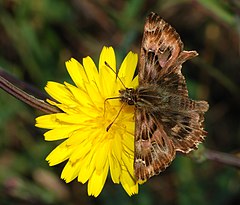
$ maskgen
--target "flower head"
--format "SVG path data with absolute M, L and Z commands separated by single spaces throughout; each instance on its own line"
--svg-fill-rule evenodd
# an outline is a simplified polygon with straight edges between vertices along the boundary
M 60 177 L 68 183 L 76 178 L 79 182 L 84 183 L 88 182 L 88 194 L 95 196 L 99 195 L 104 185 L 109 172 L 113 183 L 121 183 L 126 192 L 130 195 L 134 194 L 138 192 L 138 182 L 135 181 L 133 164 L 134 158 L 134 110 L 133 106 L 122 106 L 122 102 L 119 99 L 119 90 L 124 88 L 123 84 L 127 87 L 135 88 L 138 83 L 137 77 L 133 78 L 137 63 L 137 55 L 131 52 L 128 53 L 120 67 L 117 78 L 115 53 L 112 47 L 104 47 L 101 53 L 98 68 L 90 57 L 83 58 L 83 65 L 74 59 L 66 62 L 67 69 L 75 85 L 65 82 L 61 84 L 54 82 L 48 82 L 45 88 L 49 95 L 58 102 L 48 100 L 49 103 L 56 106 L 62 110 L 62 113 L 49 114 L 36 118 L 36 127 L 51 129 L 44 134 L 46 141 L 63 140 L 63 142 L 59 145 L 48 155 L 46 159 L 51 166 L 67 161 Z

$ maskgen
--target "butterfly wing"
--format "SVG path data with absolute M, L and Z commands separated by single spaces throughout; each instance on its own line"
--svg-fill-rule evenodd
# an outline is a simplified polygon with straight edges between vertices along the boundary
M 165 131 L 172 140 L 174 145 L 175 150 L 180 152 L 187 153 L 197 147 L 198 144 L 203 141 L 207 133 L 203 128 L 204 114 L 208 109 L 210 107 L 206 101 L 196 101 L 189 98 L 185 79 L 181 72 L 181 65 L 175 67 L 172 71 L 160 76 L 157 82 L 158 88 L 158 96 L 161 96 L 163 89 L 166 94 L 165 98 L 169 98 L 167 104 L 161 103 L 158 106 L 155 102 L 155 106 L 159 107 L 159 119 L 162 123 Z
M 196 147 L 203 139 L 206 133 L 203 129 L 203 114 L 208 110 L 208 104 L 204 101 L 194 101 L 189 98 L 185 79 L 181 72 L 182 63 L 191 58 L 199 54 L 195 51 L 183 51 L 183 44 L 175 29 L 163 20 L 155 13 L 151 13 L 147 18 L 144 30 L 140 59 L 139 72 L 139 86 L 137 90 L 138 95 L 136 102 L 135 123 L 136 121 L 135 136 L 135 160 L 134 164 L 136 179 L 145 180 L 152 176 L 157 174 L 165 169 L 175 157 L 176 151 L 180 151 L 186 153 Z
M 161 120 L 164 130 L 172 141 L 174 146 L 175 151 L 179 151 L 183 153 L 187 153 L 192 150 L 197 148 L 198 144 L 202 142 L 207 133 L 203 128 L 204 114 L 208 109 L 208 103 L 204 101 L 195 101 L 188 99 L 182 99 L 182 108 L 179 108 L 177 104 L 175 109 L 168 109 L 164 111 L 161 111 Z
M 135 161 L 134 165 L 135 175 L 138 180 L 145 180 L 149 178 L 154 175 L 158 174 L 166 168 L 171 162 L 175 156 L 175 152 L 174 148 L 173 143 L 168 137 L 166 132 L 164 131 L 163 127 L 155 117 L 154 113 L 149 113 L 144 110 L 137 109 L 135 114 L 136 120 L 135 137 Z
M 172 26 L 165 22 L 161 17 L 154 13 L 151 13 L 147 18 L 145 24 L 140 55 L 139 70 L 139 85 L 151 83 L 158 81 L 159 77 L 163 75 L 172 71 L 176 67 L 180 67 L 181 70 L 181 64 L 185 61 L 197 55 L 197 51 L 183 51 L 183 44 L 181 40 L 179 35 Z
M 144 180 L 158 174 L 166 168 L 172 161 L 175 157 L 176 151 L 187 153 L 192 150 L 197 148 L 197 145 L 204 140 L 204 137 L 207 133 L 203 129 L 203 114 L 208 110 L 208 104 L 204 101 L 194 101 L 184 97 L 180 97 L 178 100 L 174 100 L 175 105 L 174 108 L 169 100 L 169 105 L 164 105 L 164 109 L 157 105 L 157 103 L 153 103 L 153 107 L 155 107 L 150 113 L 148 109 L 140 108 L 136 109 L 135 118 L 136 123 L 135 134 L 135 161 L 134 166 L 137 179 Z M 171 95 L 169 99 L 171 99 Z

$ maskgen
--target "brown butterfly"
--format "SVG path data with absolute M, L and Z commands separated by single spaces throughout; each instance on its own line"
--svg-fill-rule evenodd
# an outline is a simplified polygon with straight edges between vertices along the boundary
M 198 55 L 197 51 L 184 51 L 182 42 L 178 33 L 167 23 L 156 14 L 152 13 L 147 17 L 144 29 L 140 58 L 139 71 L 138 70 L 139 80 L 139 85 L 136 89 L 130 88 L 119 91 L 121 100 L 129 105 L 135 106 L 135 153 L 134 165 L 136 180 L 145 180 L 154 175 L 158 174 L 166 168 L 172 161 L 175 157 L 176 151 L 187 153 L 196 148 L 199 143 L 203 141 L 207 132 L 203 130 L 203 123 L 204 119 L 203 115 L 208 109 L 208 103 L 204 101 L 196 101 L 189 98 L 185 79 L 181 72 L 182 65 L 185 61 Z

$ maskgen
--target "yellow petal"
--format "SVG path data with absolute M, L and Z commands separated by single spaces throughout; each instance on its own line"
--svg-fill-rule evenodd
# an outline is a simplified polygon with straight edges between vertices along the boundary
M 50 96 L 59 102 L 64 103 L 62 104 L 67 104 L 72 103 L 71 97 L 72 97 L 71 91 L 70 93 L 69 90 L 63 85 L 59 83 L 49 81 L 46 86 L 45 89 Z
M 52 114 L 41 116 L 36 118 L 36 122 L 35 126 L 37 127 L 49 129 L 53 129 L 59 127 L 63 126 L 61 121 L 57 121 L 57 117 L 55 116 L 60 115 L 64 115 L 64 116 L 67 114 L 63 113 L 60 113 L 56 114 Z
M 90 98 L 88 93 L 87 92 L 87 91 L 82 90 L 72 85 L 65 82 L 66 87 L 67 87 L 72 94 L 72 100 L 75 100 L 79 105 L 79 107 L 82 107 L 89 106 L 89 105 L 91 102 L 91 98 Z
M 126 87 L 130 87 L 129 86 L 131 82 L 132 81 L 136 66 L 137 66 L 138 57 L 137 54 L 133 53 L 134 52 L 129 52 L 127 56 L 125 58 L 122 64 L 121 65 L 118 75 L 121 79 Z
M 127 169 L 127 170 L 133 177 L 134 173 L 134 158 L 133 153 L 124 152 L 122 155 L 122 162 Z
M 85 121 L 91 119 L 91 118 L 81 113 L 75 114 L 71 114 L 71 115 L 64 113 L 59 113 L 55 115 L 56 119 L 56 121 L 62 124 L 62 126 L 68 126 L 73 124 L 74 125 L 85 125 Z
M 129 152 L 133 152 L 130 154 L 133 154 L 134 146 L 134 138 L 133 134 L 127 133 L 124 135 L 123 136 L 123 143 L 124 149 L 128 151 Z
M 122 157 L 122 140 L 121 136 L 117 133 L 116 132 L 114 139 L 114 141 L 113 139 L 111 144 L 112 148 L 112 153 L 117 159 L 121 159 Z
M 132 88 L 136 88 L 137 87 L 139 83 L 138 76 L 136 76 L 130 84 L 131 89 Z
M 93 132 L 90 130 L 86 128 L 88 127 L 83 127 L 82 129 L 78 130 L 77 130 L 71 134 L 71 138 L 70 136 L 66 141 L 67 146 L 76 146 L 76 145 L 80 146 L 85 145 L 83 146 L 87 145 L 85 143 L 86 140 L 86 143 L 91 143 L 90 139 L 89 141 L 89 137 Z
M 84 141 L 84 142 L 78 145 L 78 147 L 75 152 L 71 155 L 69 159 L 72 163 L 76 163 L 77 161 L 82 160 L 91 152 L 91 147 L 92 149 L 91 143 L 87 141 Z
M 103 77 L 100 78 L 100 85 L 101 91 L 103 95 L 105 98 L 110 97 L 111 97 L 113 90 L 116 89 L 115 83 L 116 79 L 116 60 L 114 51 L 112 47 L 106 48 L 108 47 L 104 47 L 100 55 L 99 66 L 99 75 Z M 105 62 L 110 66 L 111 67 L 106 66 Z
M 70 75 L 76 86 L 80 87 L 78 88 L 82 88 L 84 87 L 84 83 L 88 81 L 88 79 L 86 75 L 85 71 L 83 67 L 78 61 L 73 58 L 70 58 L 72 59 L 68 61 L 67 60 L 66 65 L 68 72 Z
M 96 172 L 101 172 L 106 164 L 108 157 L 108 155 L 110 147 L 110 143 L 105 141 L 105 142 L 99 144 L 99 146 L 95 154 L 96 158 L 97 158 L 96 163 Z
M 99 64 L 99 70 L 100 70 L 104 67 L 106 66 L 105 61 L 116 73 L 116 62 L 115 53 L 112 47 L 106 47 L 104 46 L 100 55 Z M 112 74 L 113 79 L 116 76 L 113 71 Z M 101 72 L 103 73 L 102 74 L 108 70 L 103 69 L 105 70 Z
M 89 96 L 91 100 L 91 104 L 95 106 L 96 107 L 103 107 L 105 98 L 103 97 L 99 91 L 99 89 L 95 84 L 93 85 L 88 85 L 87 88 L 86 87 L 88 93 L 91 93 L 91 95 L 89 95 Z
M 92 149 L 86 156 L 82 162 L 82 165 L 79 172 L 78 177 L 78 181 L 84 184 L 85 183 L 87 182 L 92 175 L 92 173 L 93 173 L 95 169 L 95 165 L 93 164 L 91 160 L 92 160 L 94 153 L 94 149 Z
M 108 154 L 110 155 L 109 158 L 110 172 L 112 180 L 115 183 L 119 183 L 121 172 L 121 167 L 119 162 L 115 156 L 111 153 Z
M 64 142 L 59 145 L 48 155 L 46 159 L 49 163 L 50 166 L 53 166 L 62 162 L 66 160 L 69 156 L 73 150 L 66 146 L 66 142 Z
M 132 194 L 137 194 L 138 192 L 138 185 L 132 177 L 131 179 L 131 177 L 127 171 L 123 169 L 121 177 L 121 183 L 124 189 L 128 194 L 130 196 L 134 195 Z
M 67 183 L 68 183 L 75 179 L 78 175 L 80 169 L 80 165 L 82 164 L 78 163 L 73 164 L 69 161 L 68 161 L 63 170 L 61 174 L 61 178 L 65 180 L 66 182 Z
M 56 128 L 52 130 L 48 131 L 44 134 L 45 140 L 49 141 L 58 140 L 62 139 L 67 138 L 70 136 L 71 136 L 72 132 L 81 128 L 79 125 L 70 125 L 72 126 L 67 126 L 59 128 Z
M 95 64 L 91 58 L 89 57 L 85 57 L 87 58 L 83 58 L 83 64 L 88 80 L 90 84 L 97 84 L 95 85 L 99 86 L 99 76 L 98 71 Z
M 88 187 L 88 194 L 89 196 L 93 195 L 93 196 L 97 197 L 100 193 L 101 192 L 106 180 L 109 166 L 108 163 L 104 166 L 104 168 L 101 173 L 98 174 L 97 172 L 93 172 L 93 173 L 90 179 L 89 178 Z

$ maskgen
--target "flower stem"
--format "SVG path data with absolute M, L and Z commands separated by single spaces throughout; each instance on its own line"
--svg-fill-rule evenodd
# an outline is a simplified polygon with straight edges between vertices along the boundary
M 214 150 L 206 149 L 205 148 L 204 155 L 206 158 L 206 159 L 222 163 L 228 165 L 233 166 L 239 168 L 240 168 L 240 159 L 239 157 L 234 155 L 235 154 L 230 154 L 221 152 Z
M 4 76 L 5 76 L 5 72 L 1 70 L 0 75 L 0 88 L 7 92 L 11 95 L 25 103 L 31 106 L 48 114 L 59 112 L 62 112 L 58 108 L 54 106 L 49 104 L 43 100 L 37 98 L 32 95 L 29 94 L 13 84 L 7 80 Z

